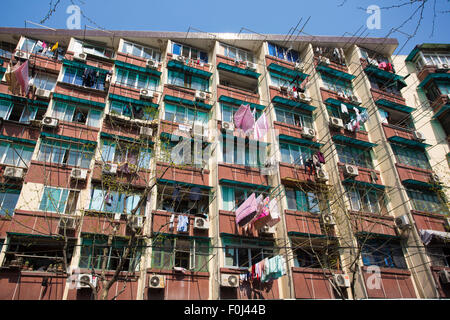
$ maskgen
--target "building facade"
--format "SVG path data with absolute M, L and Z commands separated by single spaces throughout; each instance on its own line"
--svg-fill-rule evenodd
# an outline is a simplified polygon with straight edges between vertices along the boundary
M 0 28 L 0 104 L 1 108 L 0 189 L 0 299 L 56 299 L 61 300 L 92 299 L 92 287 L 78 280 L 79 275 L 101 290 L 103 281 L 118 276 L 108 293 L 107 299 L 213 299 L 351 299 L 446 298 L 450 297 L 449 224 L 448 216 L 449 150 L 448 126 L 450 46 L 421 44 L 408 56 L 391 56 L 398 44 L 396 39 L 336 37 L 291 37 L 276 35 L 187 33 L 177 32 L 89 31 Z M 273 201 L 280 217 L 272 225 L 262 218 L 246 225 L 236 222 L 236 210 L 254 194 Z M 246 134 L 236 126 L 234 114 L 248 104 L 256 120 L 265 115 L 269 130 L 261 136 L 254 131 Z M 269 281 L 245 276 L 253 266 L 278 256 L 282 272 Z M 23 92 L 9 69 L 27 63 L 30 92 Z

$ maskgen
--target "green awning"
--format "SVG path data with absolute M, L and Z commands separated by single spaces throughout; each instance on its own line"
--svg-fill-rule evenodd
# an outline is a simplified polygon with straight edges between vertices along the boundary
M 373 76 L 393 82 L 398 82 L 398 88 L 401 89 L 407 86 L 406 82 L 404 81 L 404 77 L 398 75 L 394 73 L 381 69 L 374 65 L 370 64 L 369 64 L 365 67 L 364 71 L 369 75 L 367 76 Z
M 293 237 L 310 238 L 308 237 L 317 238 L 326 238 L 330 236 L 325 235 L 322 234 L 322 235 L 310 233 L 306 233 L 291 231 L 287 233 L 289 237 Z
M 100 134 L 101 139 L 102 138 L 116 140 L 116 139 L 123 140 L 131 142 L 136 142 L 136 139 L 135 139 L 128 137 L 117 135 L 113 135 L 108 133 L 102 132 Z
M 171 102 L 183 105 L 188 105 L 197 107 L 209 110 L 212 108 L 212 105 L 207 104 L 202 102 L 194 101 L 181 98 L 169 95 L 166 94 L 164 97 L 164 101 Z
M 183 238 L 190 239 L 196 239 L 200 240 L 209 241 L 211 240 L 211 238 L 203 236 L 191 236 L 187 234 L 183 234 Z M 156 235 L 162 235 L 163 237 L 170 238 L 175 238 L 179 236 L 180 235 L 176 234 L 170 233 L 172 234 L 161 232 L 154 232 L 151 234 Z M 170 210 L 169 212 L 171 212 Z
M 345 103 L 337 99 L 333 98 L 330 97 L 325 100 L 324 103 L 327 104 L 340 108 L 341 108 L 341 104 L 342 104 L 346 105 L 348 109 L 353 109 L 353 107 L 355 107 L 361 112 L 362 112 L 367 109 L 363 107 L 356 104 L 349 103 L 345 102 Z
M 56 235 L 52 236 L 43 234 L 31 234 L 25 233 L 9 232 L 10 231 L 6 232 L 8 235 L 9 236 L 18 236 L 30 238 L 45 238 L 57 240 L 62 240 L 64 237 L 61 235 Z
M 193 187 L 197 187 L 201 189 L 210 190 L 213 188 L 210 186 L 201 185 L 183 182 L 165 179 L 161 179 L 159 178 L 157 179 L 158 183 L 160 183 L 174 185 L 179 185 L 192 188 Z
M 442 115 L 443 114 L 447 112 L 450 108 L 450 104 L 445 104 L 447 105 L 442 106 L 439 110 L 432 118 L 432 119 L 436 119 Z
M 234 66 L 221 62 L 220 62 L 217 67 L 217 69 L 228 71 L 239 74 L 245 76 L 253 78 L 258 79 L 261 74 L 253 71 L 252 70 L 244 69 Z
M 36 145 L 37 143 L 37 141 L 20 138 L 9 136 L 0 135 L 0 139 L 8 140 L 14 142 L 23 143 L 27 144 Z
M 356 76 L 353 75 L 324 65 L 317 65 L 316 68 L 316 70 L 332 75 L 338 78 L 347 80 L 349 81 L 353 80 Z
M 432 145 L 428 144 L 415 140 L 411 140 L 403 137 L 397 136 L 393 136 L 387 139 L 391 142 L 392 142 L 410 146 L 418 148 L 424 149 L 431 146 Z
M 40 108 L 47 108 L 49 103 L 44 101 L 28 99 L 23 97 L 16 96 L 2 93 L 0 93 L 0 99 L 3 99 L 11 101 L 19 101 L 20 103 L 24 103 L 29 105 L 30 106 L 34 106 Z
M 111 100 L 113 100 L 121 102 L 130 103 L 134 105 L 137 105 L 145 107 L 150 107 L 157 108 L 160 106 L 159 105 L 154 103 L 142 100 L 139 100 L 122 96 L 113 94 L 109 94 L 108 98 Z
M 300 71 L 291 69 L 278 64 L 273 62 L 266 68 L 271 71 L 277 72 L 276 76 L 280 76 L 279 74 L 283 75 L 290 81 L 295 79 L 298 77 L 303 81 L 309 75 Z
M 172 69 L 177 69 L 187 73 L 193 74 L 201 77 L 209 79 L 212 75 L 212 73 L 188 66 L 181 62 L 176 60 L 170 60 L 167 65 L 167 68 Z
M 0 67 L 0 73 L 3 74 L 5 73 L 7 69 L 3 67 Z
M 300 101 L 296 101 L 292 100 L 279 96 L 275 96 L 272 100 L 272 102 L 284 105 L 301 109 L 312 112 L 313 111 L 317 108 L 316 107 Z
M 436 188 L 436 187 L 441 190 L 442 186 L 437 186 L 433 184 L 420 181 L 412 179 L 407 179 L 402 181 L 402 183 L 406 186 L 412 187 L 413 188 L 424 189 L 428 190 Z
M 254 189 L 253 191 L 259 191 L 263 192 L 266 190 L 271 188 L 271 186 L 269 185 L 261 185 L 249 183 L 238 181 L 231 180 L 227 179 L 220 179 L 219 182 L 221 184 L 225 184 L 223 183 L 237 185 L 242 187 Z
M 311 141 L 313 140 L 299 138 L 286 135 L 282 134 L 280 134 L 279 137 L 280 140 L 289 141 L 287 142 L 292 142 L 300 144 L 305 145 L 316 148 L 320 148 L 323 144 L 317 142 Z
M 365 148 L 371 148 L 377 146 L 377 144 L 365 141 L 350 137 L 338 134 L 336 135 L 335 135 L 331 138 L 336 142 L 341 142 L 346 144 L 350 144 L 358 146 Z
M 342 181 L 344 184 L 348 184 L 355 185 L 367 188 L 374 188 L 383 190 L 387 187 L 384 185 L 382 185 L 374 183 L 365 182 L 352 179 L 346 179 Z
M 109 70 L 104 69 L 88 65 L 87 64 L 76 61 L 71 60 L 63 59 L 63 65 L 76 68 L 81 69 L 89 68 L 95 70 L 93 71 L 97 71 L 102 74 L 106 74 L 109 73 Z
M 382 234 L 378 233 L 370 232 L 366 232 L 360 231 L 362 232 L 357 232 L 354 234 L 358 237 L 363 237 L 367 240 L 369 235 L 370 237 L 370 239 L 377 238 L 396 239 L 401 239 L 399 236 L 395 235 Z
M 146 74 L 150 74 L 160 77 L 161 73 L 161 72 L 151 68 L 147 68 L 141 67 L 131 64 L 116 60 L 115 63 L 116 66 L 119 67 L 127 69 L 136 71 L 142 73 Z
M 377 105 L 383 106 L 399 111 L 409 113 L 413 112 L 416 109 L 411 107 L 397 103 L 384 99 L 378 99 L 376 102 Z
M 255 108 L 258 110 L 263 111 L 265 108 L 265 106 L 263 105 L 252 103 L 237 99 L 223 95 L 219 97 L 219 101 L 222 102 L 230 103 L 236 105 L 243 105 L 241 104 L 248 105 L 246 104 L 250 105 L 251 108 Z
M 41 132 L 41 137 L 47 138 L 51 138 L 68 141 L 69 142 L 74 142 L 78 144 L 82 144 L 86 146 L 86 147 L 90 149 L 94 149 L 96 147 L 97 143 L 96 141 L 92 141 L 70 137 L 54 134 L 53 133 Z
M 73 102 L 79 104 L 83 104 L 89 106 L 97 107 L 101 109 L 104 109 L 106 105 L 105 103 L 95 102 L 97 101 L 92 101 L 85 99 L 78 98 L 70 96 L 57 93 L 53 93 L 53 98 L 57 100 L 60 100 L 68 102 Z
M 435 80 L 441 80 L 445 81 L 450 82 L 450 73 L 429 73 L 426 78 L 419 84 L 418 88 L 422 88 L 426 86 L 428 83 L 429 82 Z

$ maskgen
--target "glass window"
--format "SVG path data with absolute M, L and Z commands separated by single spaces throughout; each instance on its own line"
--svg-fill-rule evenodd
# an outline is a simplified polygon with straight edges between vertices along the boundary
M 285 188 L 286 195 L 287 201 L 288 209 L 297 211 L 308 212 L 316 214 L 320 214 L 320 212 L 328 207 L 328 202 L 325 198 L 324 199 L 325 195 L 320 195 L 313 192 L 293 189 L 289 188 Z
M 294 62 L 298 62 L 299 60 L 299 56 L 298 52 L 289 48 L 289 49 L 276 45 L 272 43 L 268 43 L 269 53 L 269 55 L 271 55 L 287 61 Z
M 445 200 L 440 198 L 436 193 L 416 190 L 409 189 L 411 190 L 407 190 L 408 195 L 411 201 L 412 206 L 414 210 L 436 213 L 444 214 L 448 212 L 448 210 L 445 204 Z
M 39 88 L 52 91 L 56 85 L 57 77 L 48 74 L 38 73 L 35 76 L 32 81 L 33 85 L 37 88 Z
M 184 45 L 173 42 L 172 45 L 172 53 L 178 55 L 182 55 L 187 58 L 190 59 L 195 60 L 199 60 L 204 63 L 208 63 L 207 53 L 203 51 Z
M 78 123 L 87 125 L 93 127 L 100 127 L 100 121 L 102 114 L 102 112 L 91 108 L 74 105 L 68 104 L 59 101 L 55 103 L 52 114 L 52 117 L 66 121 Z
M 282 157 L 281 161 L 285 163 L 300 165 L 304 165 L 307 160 L 311 159 L 313 154 L 317 151 L 304 146 L 284 143 L 280 143 L 281 157 Z
M 346 164 L 350 164 L 366 168 L 373 169 L 373 165 L 371 156 L 369 151 L 365 151 L 365 150 L 349 146 L 342 145 L 336 144 L 336 149 L 339 157 L 339 161 Z
M 153 77 L 147 74 L 138 73 L 134 71 L 128 70 L 126 69 L 116 68 L 117 77 L 116 79 L 116 83 L 132 88 L 156 90 L 159 83 L 159 79 L 157 77 Z
M 130 54 L 135 56 L 140 57 L 147 59 L 153 59 L 160 62 L 161 54 L 159 50 L 139 45 L 126 41 L 124 41 L 122 49 L 122 53 Z
M 396 241 L 390 239 L 386 240 L 376 239 L 359 239 L 362 245 L 361 253 L 363 262 L 365 266 L 375 265 L 380 267 L 397 268 L 403 269 L 407 268 L 406 263 L 400 243 Z
M 20 192 L 19 190 L 2 190 L 0 193 L 0 216 L 8 215 L 12 216 L 16 207 L 19 198 Z
M 192 125 L 195 123 L 196 125 L 207 126 L 208 118 L 208 113 L 180 106 L 173 105 L 166 103 L 165 106 L 165 120 L 171 121 L 182 124 L 184 123 Z
M 83 86 L 89 88 L 100 90 L 104 90 L 105 74 L 97 72 L 91 68 L 87 68 L 83 69 L 70 67 L 64 67 L 64 71 L 63 82 L 79 86 Z
M 170 84 L 182 87 L 189 88 L 202 91 L 209 91 L 209 80 L 205 78 L 199 77 L 193 75 L 188 73 L 184 73 L 172 70 L 168 70 L 168 84 Z
M 352 188 L 347 190 L 350 201 L 351 209 L 355 211 L 360 211 L 372 213 L 380 213 L 381 206 L 384 199 L 382 194 L 373 190 L 357 189 Z
M 351 81 L 346 81 L 342 79 L 335 78 L 323 73 L 320 73 L 323 84 L 325 88 L 325 89 L 336 92 L 342 92 L 345 96 L 350 96 L 354 95 Z
M 72 163 L 79 167 L 87 169 L 90 165 L 90 162 L 93 156 L 93 151 L 89 150 L 83 150 L 84 146 L 75 145 L 71 145 L 63 142 L 55 141 L 43 140 L 41 143 L 37 161 L 48 162 L 58 164 L 67 164 Z
M 224 253 L 224 267 L 240 268 L 244 268 L 246 269 L 266 258 L 270 258 L 274 256 L 273 243 L 248 240 L 224 237 L 223 239 Z
M 28 167 L 29 163 L 30 163 L 34 148 L 32 147 L 16 144 L 4 142 L 0 142 L 0 163 L 7 165 L 19 167 Z
M 221 43 L 222 53 L 229 58 L 241 61 L 246 61 L 253 62 L 253 55 L 251 52 L 238 48 L 227 45 Z
M 65 189 L 46 187 L 45 186 L 39 209 L 41 211 L 46 211 L 69 214 L 74 214 L 75 212 L 76 204 L 78 200 L 79 191 Z M 70 199 L 70 201 L 66 200 Z

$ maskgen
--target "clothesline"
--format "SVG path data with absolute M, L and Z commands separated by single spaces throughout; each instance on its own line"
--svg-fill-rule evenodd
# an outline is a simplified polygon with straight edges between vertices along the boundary
M 286 262 L 285 258 L 281 255 L 277 255 L 271 258 L 266 258 L 255 264 L 250 267 L 246 273 L 240 273 L 240 281 L 249 281 L 258 280 L 264 283 L 267 282 L 278 279 L 279 278 L 286 274 Z

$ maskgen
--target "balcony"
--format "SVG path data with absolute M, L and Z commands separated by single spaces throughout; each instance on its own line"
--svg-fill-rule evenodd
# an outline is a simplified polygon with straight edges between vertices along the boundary
M 72 52 L 68 51 L 65 56 L 65 59 L 63 59 L 63 64 L 71 64 L 76 65 L 80 67 L 84 67 L 89 66 L 97 68 L 106 70 L 107 71 L 112 71 L 114 65 L 114 61 L 112 59 L 99 57 L 99 56 L 87 53 L 87 58 L 85 62 L 79 62 L 74 59 L 74 52 Z
M 381 100 L 382 101 L 387 101 L 387 102 L 392 104 L 393 105 L 397 105 L 406 106 L 406 100 L 401 96 L 386 92 L 378 89 L 372 88 L 370 90 L 375 103 L 379 104 Z
M 123 213 L 117 221 L 115 218 L 115 214 L 107 212 L 100 212 L 89 210 L 84 211 L 83 221 L 81 229 L 81 232 L 86 233 L 108 235 L 113 234 L 115 227 L 115 235 L 120 237 L 124 237 L 129 235 L 129 231 L 127 229 L 127 221 L 128 215 Z M 145 223 L 146 217 L 142 216 L 143 223 Z
M 217 54 L 216 56 L 217 66 L 217 70 L 222 70 L 233 73 L 237 75 L 257 79 L 259 78 L 260 74 L 256 72 L 256 68 L 254 71 L 246 66 L 246 61 L 238 61 L 232 58 Z M 256 65 L 257 68 L 257 64 Z
M 308 112 L 313 112 L 316 108 L 310 104 L 312 100 L 307 94 L 299 92 L 290 92 L 287 90 L 277 87 L 269 86 L 270 94 L 270 98 L 272 102 L 277 104 L 284 105 L 298 109 L 304 110 Z
M 316 56 L 314 58 L 314 66 L 321 66 L 319 65 L 325 66 L 328 68 L 330 68 L 339 71 L 339 72 L 348 73 L 348 67 L 337 63 L 332 61 L 331 60 L 329 64 L 322 63 L 324 62 L 319 62 L 319 58 L 320 57 Z
M 295 236 L 296 234 L 309 235 L 312 237 L 325 237 L 326 233 L 322 230 L 320 222 L 320 214 L 315 214 L 307 212 L 302 212 L 290 210 L 284 210 L 285 218 L 286 219 L 287 233 Z
M 418 231 L 423 230 L 433 230 L 443 232 L 449 232 L 446 228 L 446 220 L 447 216 L 443 213 L 443 214 L 413 210 L 410 211 L 414 219 L 415 224 Z
M 202 229 L 194 228 L 194 223 L 196 216 L 188 214 L 188 232 L 181 232 L 177 231 L 177 227 L 179 215 L 186 213 L 180 212 L 180 213 L 162 210 L 152 210 L 152 224 L 151 228 L 152 232 L 156 233 L 171 234 L 175 235 L 196 236 L 208 237 L 208 229 Z M 173 213 L 175 216 L 172 229 L 170 226 L 170 220 Z
M 73 84 L 62 82 L 57 82 L 55 87 L 53 96 L 56 94 L 67 96 L 78 99 L 87 100 L 92 102 L 97 103 L 105 104 L 106 97 L 108 92 L 106 90 L 102 90 L 94 89 Z
M 371 144 L 367 131 L 360 131 L 362 130 L 352 132 L 347 130 L 343 128 L 336 128 L 330 125 L 330 133 L 333 139 L 342 139 L 342 141 L 348 140 L 348 141 L 352 140 L 356 140 L 370 144 Z
M 231 211 L 219 210 L 219 233 L 223 233 L 230 234 L 238 236 L 242 236 L 258 238 L 259 237 L 266 237 L 267 235 L 261 233 L 253 227 L 247 230 L 240 226 L 236 224 L 236 216 L 235 212 Z M 274 227 L 277 228 L 277 226 Z
M 109 90 L 109 94 L 112 95 L 123 97 L 134 100 L 142 104 L 147 104 L 145 103 L 156 105 L 154 104 L 158 104 L 158 101 L 159 95 L 156 91 L 149 89 L 147 90 L 152 93 L 152 97 L 145 97 L 145 101 L 143 101 L 143 98 L 140 93 L 140 89 L 133 88 L 117 83 L 113 83 L 112 85 L 111 83 Z M 128 101 L 131 102 L 133 101 Z
M 348 177 L 344 172 L 346 164 L 339 162 L 338 163 L 340 178 L 343 183 L 354 183 L 358 184 L 362 186 L 368 186 L 377 188 L 384 189 L 384 185 L 382 184 L 381 175 L 379 171 L 372 169 L 356 166 L 358 170 L 358 175 L 355 177 Z
M 56 134 L 59 135 L 76 139 L 81 140 L 93 141 L 95 144 L 98 136 L 99 128 L 91 127 L 80 123 L 64 121 L 58 120 L 58 126 L 56 130 Z
M 431 101 L 431 106 L 434 112 L 434 119 L 438 118 L 442 119 L 446 119 L 450 117 L 449 113 L 450 107 L 450 95 L 441 95 L 437 98 L 432 102 Z
M 315 268 L 292 267 L 292 277 L 294 290 L 296 299 L 339 299 L 340 297 L 336 295 L 332 285 L 329 283 L 334 274 L 343 272 L 336 270 L 327 270 Z
M 121 52 L 117 52 L 116 55 L 116 61 L 124 62 L 125 63 L 134 65 L 141 68 L 147 68 L 147 64 L 146 63 L 147 59 L 145 58 L 139 57 L 129 54 Z M 161 72 L 162 65 L 158 61 L 158 66 L 155 70 L 159 72 Z
M 209 110 L 211 109 L 213 103 L 211 94 L 206 94 L 206 99 L 198 100 L 195 98 L 196 90 L 192 89 L 169 84 L 165 84 L 163 89 L 164 101 L 168 101 L 170 102 L 184 104 L 190 106 L 194 106 Z
M 54 236 L 58 234 L 60 214 L 52 212 L 34 211 L 19 209 L 16 208 L 14 215 L 14 219 L 12 219 L 9 223 L 8 233 L 26 234 L 42 236 L 45 235 L 49 236 L 52 235 Z
M 449 299 L 450 297 L 450 287 L 447 285 L 442 284 L 440 280 L 440 272 L 444 270 L 446 270 L 450 273 L 450 269 L 449 267 L 431 266 L 431 271 L 432 271 L 435 282 L 436 283 L 440 298 Z
M 167 53 L 167 67 L 171 67 L 176 66 L 186 71 L 190 69 L 191 68 L 196 69 L 201 72 L 200 73 L 205 75 L 209 73 L 210 74 L 208 77 L 211 75 L 210 72 L 211 67 L 210 64 L 201 62 L 197 61 L 199 60 L 188 59 L 184 59 L 184 61 L 179 61 L 175 59 L 172 53 Z
M 384 210 L 378 214 L 371 213 L 367 212 L 358 212 L 349 210 L 352 227 L 355 233 L 362 233 L 379 234 L 387 236 L 397 236 L 396 232 L 396 228 L 394 220 L 394 217 L 388 216 L 386 210 Z
M 352 106 L 356 107 L 361 103 L 352 100 L 344 96 L 340 96 L 338 93 L 321 87 L 320 89 L 322 100 L 325 103 L 334 105 L 339 106 L 343 103 L 347 105 L 348 104 Z
M 36 143 L 40 135 L 40 128 L 24 124 L 25 123 L 20 123 L 7 121 L 3 121 L 3 123 L 0 129 L 0 134 L 4 140 L 6 137 L 11 138 L 16 141 L 21 141 L 25 143 L 34 144 Z
M 219 84 L 217 86 L 217 96 L 219 101 L 231 103 L 238 105 L 245 104 L 249 104 L 253 107 L 253 105 L 259 105 L 260 98 L 259 94 L 251 91 L 246 90 L 239 88 L 226 86 Z
M 136 171 L 132 169 L 125 170 L 127 171 L 122 170 L 120 164 L 118 164 L 117 173 L 113 175 L 115 182 L 119 184 L 130 184 L 138 188 L 143 188 L 147 187 L 151 179 L 151 174 L 150 170 L 141 168 Z M 96 161 L 92 174 L 92 180 L 98 181 L 102 181 L 104 179 L 102 169 L 103 165 L 103 161 Z
M 401 269 L 385 268 L 381 268 L 381 283 L 379 289 L 366 287 L 369 298 L 394 299 L 413 299 L 417 298 L 415 292 L 412 280 L 410 271 Z M 369 277 L 373 276 L 373 272 L 367 272 L 368 267 L 364 266 L 362 267 L 365 283 L 369 283 L 370 281 Z
M 414 130 L 394 125 L 388 124 L 383 123 L 382 126 L 387 140 L 391 142 L 404 144 L 413 147 L 425 149 L 425 148 L 431 146 L 419 140 L 414 137 Z
M 436 65 L 424 65 L 417 75 L 418 78 L 420 82 L 424 81 L 428 76 L 437 72 L 438 68 Z M 447 71 L 438 72 L 441 73 L 450 73 L 450 69 L 445 70 Z
M 228 182 L 241 185 L 255 188 L 263 186 L 269 188 L 268 176 L 262 175 L 259 168 L 249 167 L 242 165 L 224 163 L 220 163 L 218 166 L 218 177 L 219 183 Z
M 295 165 L 281 162 L 279 165 L 280 175 L 280 179 L 286 184 L 294 184 L 297 182 L 317 182 L 315 175 L 311 173 L 305 171 L 305 166 Z
M 55 74 L 59 74 L 60 70 L 61 70 L 62 64 L 61 60 L 54 59 L 43 55 L 31 53 L 29 58 L 28 61 L 30 65 L 30 68 L 34 65 L 36 69 L 45 70 L 43 71 L 51 73 Z M 18 50 L 16 51 L 20 51 L 22 50 Z
M 157 178 L 159 180 L 167 180 L 179 182 L 183 184 L 189 185 L 204 186 L 209 187 L 209 173 L 211 172 L 203 167 L 198 168 L 192 167 L 186 165 L 182 166 L 175 166 L 164 162 L 158 161 L 156 166 Z
M 373 69 L 371 71 L 371 68 L 377 68 L 382 72 L 388 72 L 392 74 L 395 74 L 395 70 L 396 69 L 392 68 L 393 70 L 392 71 L 388 71 L 380 68 L 379 69 L 378 64 L 372 64 L 367 61 L 367 59 L 361 58 L 360 57 L 360 62 L 362 67 L 365 71 L 370 73 Z
M 268 66 L 269 66 L 273 63 L 292 70 L 294 71 L 295 63 L 285 60 L 278 58 L 274 56 L 266 55 L 265 58 L 267 67 Z
M 433 171 L 410 166 L 403 164 L 397 163 L 395 164 L 400 180 L 404 184 L 409 184 L 416 185 L 422 187 L 429 188 L 433 186 L 431 178 L 432 177 Z

